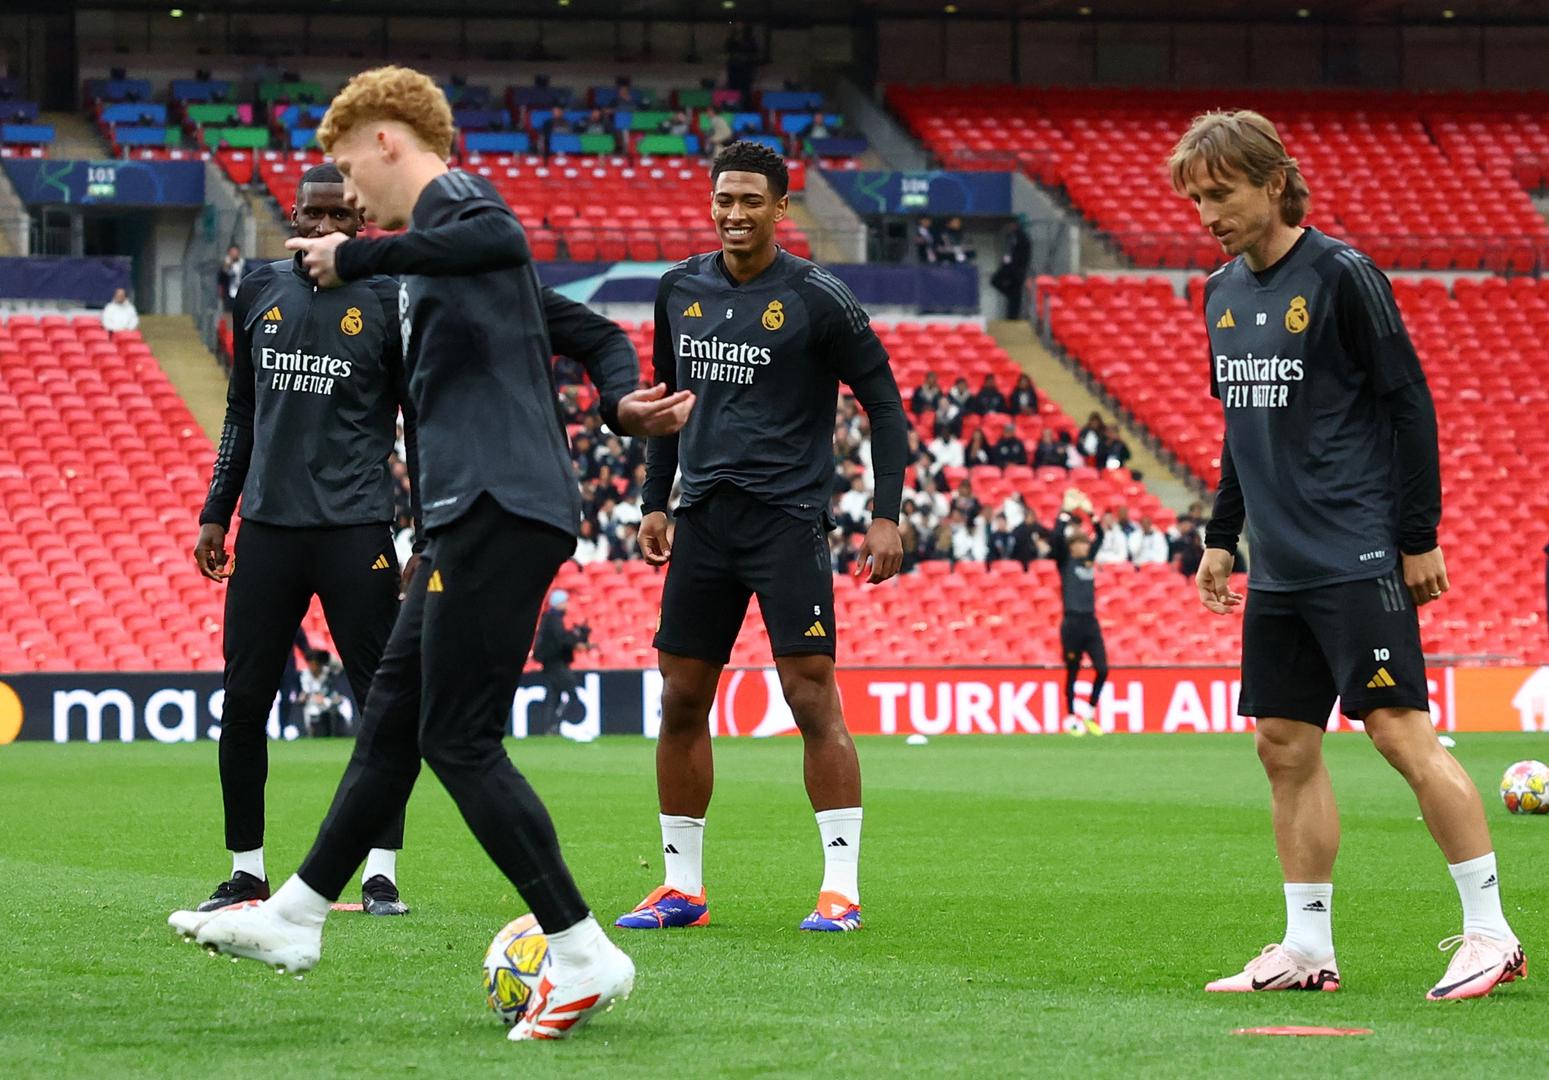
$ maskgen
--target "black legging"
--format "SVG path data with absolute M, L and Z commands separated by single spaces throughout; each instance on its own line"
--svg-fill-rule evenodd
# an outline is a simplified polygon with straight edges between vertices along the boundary
M 372 687 L 353 754 L 318 837 L 298 874 L 310 887 L 335 900 L 372 845 L 376 824 L 384 814 L 402 813 L 424 760 L 449 792 L 481 846 L 514 885 L 544 929 L 557 933 L 586 917 L 588 909 L 565 864 L 547 808 L 509 758 L 502 743 L 543 600 L 555 574 L 574 551 L 573 535 L 508 513 L 485 494 L 460 519 L 434 532 L 403 605 Z
M 287 656 L 293 652 L 297 631 L 314 595 L 319 596 L 358 708 L 363 708 L 398 611 L 399 569 L 390 529 L 386 524 L 323 528 L 286 528 L 244 520 L 235 543 L 235 571 L 227 583 L 223 645 L 225 694 L 218 752 L 228 850 L 245 852 L 263 846 L 268 755 L 267 717 L 281 684 Z M 376 846 L 399 849 L 404 841 L 402 815 L 380 822 Z
M 1095 710 L 1107 678 L 1108 666 L 1105 647 L 1099 623 L 1094 614 L 1066 612 L 1061 622 L 1061 640 L 1066 669 L 1066 696 L 1067 714 L 1075 714 L 1075 686 L 1084 655 L 1090 658 L 1095 674 L 1090 700 Z

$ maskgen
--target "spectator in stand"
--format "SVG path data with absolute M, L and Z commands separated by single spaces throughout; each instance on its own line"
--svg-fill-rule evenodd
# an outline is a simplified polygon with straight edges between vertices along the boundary
M 1083 458 L 1090 463 L 1095 463 L 1100 452 L 1105 446 L 1107 439 L 1107 427 L 1099 413 L 1093 412 L 1078 433 L 1076 439 L 1076 445 Z
M 1114 511 L 1115 525 L 1123 534 L 1127 545 L 1140 530 L 1138 525 L 1132 520 L 1130 510 L 1127 505 L 1121 505 Z
M 1000 391 L 993 375 L 987 374 L 982 382 L 980 391 L 975 396 L 975 406 L 974 411 L 982 415 L 993 413 L 1006 413 L 1008 409 L 1006 398 Z
M 579 533 L 572 559 L 579 565 L 584 566 L 594 562 L 606 561 L 609 556 L 609 546 L 607 541 L 598 536 L 596 527 L 592 518 L 584 516 L 579 526 Z
M 932 529 L 924 557 L 928 559 L 941 560 L 951 560 L 953 556 L 953 525 L 949 517 L 942 517 Z
M 954 216 L 948 220 L 940 234 L 937 248 L 938 261 L 959 262 L 971 261 L 976 256 L 976 250 L 966 247 L 965 235 L 961 218 Z
M 940 235 L 930 216 L 921 216 L 916 222 L 914 240 L 918 262 L 927 264 L 938 262 L 939 256 Z
M 973 433 L 963 454 L 963 464 L 969 467 L 997 465 L 992 448 L 982 428 Z
M 1097 456 L 1096 464 L 1098 468 L 1107 469 L 1117 469 L 1126 467 L 1131 455 L 1129 448 L 1116 432 L 1110 432 L 1106 438 Z
M 679 136 L 688 136 L 691 132 L 691 122 L 687 111 L 679 109 L 670 117 L 663 121 L 660 129 L 663 134 Z
M 992 453 L 993 463 L 1003 468 L 1012 465 L 1028 465 L 1028 458 L 1026 446 L 1017 433 L 1013 425 L 1005 424 L 1000 438 L 994 445 Z
M 1130 558 L 1128 539 L 1125 533 L 1117 527 L 1117 519 L 1113 510 L 1107 510 L 1102 516 L 1100 523 L 1096 527 L 1096 541 L 1093 561 L 1099 564 L 1114 564 L 1127 563 Z
M 111 333 L 136 330 L 138 326 L 138 314 L 134 305 L 129 299 L 125 289 L 119 287 L 114 293 L 112 300 L 104 306 L 101 316 L 103 329 Z
M 971 389 L 966 377 L 959 376 L 947 394 L 947 398 L 956 405 L 963 414 L 978 413 L 976 396 Z
M 953 434 L 944 434 L 938 418 L 937 435 L 928 446 L 928 452 L 932 460 L 932 473 L 949 468 L 960 468 L 966 465 L 964 443 Z
M 1032 463 L 1035 468 L 1052 467 L 1069 468 L 1068 455 L 1066 449 L 1056 442 L 1054 432 L 1046 427 L 1040 434 L 1039 441 L 1035 450 Z
M 593 108 L 585 121 L 583 130 L 585 134 L 608 134 L 612 132 L 613 126 L 612 117 L 599 108 Z
M 990 563 L 1000 560 L 1016 560 L 1018 555 L 1018 543 L 1016 535 L 1003 513 L 997 513 L 993 520 L 993 527 L 988 537 L 986 561 Z
M 627 561 L 633 558 L 638 549 L 637 545 L 638 529 L 638 524 L 624 524 L 618 530 L 616 542 L 610 542 L 610 549 L 609 560 L 614 561 Z
M 857 474 L 851 480 L 849 489 L 839 496 L 838 505 L 841 518 L 849 519 L 857 524 L 862 534 L 868 526 L 870 516 L 868 508 L 871 502 L 871 496 L 867 489 L 864 476 Z
M 1186 580 L 1193 581 L 1203 557 L 1204 549 L 1202 535 L 1194 518 L 1186 516 L 1179 519 L 1177 525 L 1177 533 L 1170 545 L 1170 557 L 1173 565 Z
M 980 522 L 983 511 L 982 505 L 974 492 L 972 481 L 965 477 L 960 481 L 951 504 L 953 511 L 962 514 L 966 521 L 970 523 Z
M 1014 556 L 1026 569 L 1032 561 L 1052 557 L 1052 550 L 1050 532 L 1040 526 L 1030 514 L 1024 521 L 1012 528 L 1016 543 Z
M 925 413 L 933 413 L 937 411 L 944 394 L 935 372 L 926 372 L 924 380 L 920 386 L 916 388 L 911 398 L 910 407 L 912 414 L 917 417 Z
M 614 106 L 615 110 L 624 111 L 634 111 L 639 105 L 634 98 L 631 85 L 626 79 L 619 79 L 616 85 L 616 95 Z
M 225 258 L 217 276 L 222 306 L 227 313 L 231 311 L 241 280 L 245 273 L 246 262 L 239 247 L 234 244 L 229 246 Z
M 1039 399 L 1030 375 L 1023 373 L 1018 379 L 1007 401 L 1007 411 L 1014 416 L 1036 416 L 1039 411 Z
M 935 415 L 935 434 L 937 438 L 947 437 L 961 438 L 966 410 L 963 402 L 971 399 L 971 394 L 967 394 L 967 381 L 959 378 L 958 382 L 965 393 L 961 396 L 956 396 L 951 390 L 941 395 Z
M 705 146 L 706 154 L 712 156 L 735 139 L 730 123 L 717 107 L 712 105 L 706 110 Z
M 1006 302 L 1005 315 L 1006 320 L 1018 320 L 1021 316 L 1021 308 L 1027 275 L 1030 267 L 1032 254 L 1031 241 L 1021 223 L 1017 221 L 1008 224 L 1005 229 L 1007 251 L 1003 254 L 1001 264 L 991 279 L 991 286 L 1004 297 Z
M 1139 530 L 1130 536 L 1130 546 L 1131 560 L 1138 566 L 1165 564 L 1170 560 L 1170 546 L 1166 534 L 1156 527 L 1153 520 L 1148 514 L 1141 518 Z
M 561 134 L 571 134 L 574 130 L 566 115 L 565 110 L 560 106 L 556 105 L 550 110 L 547 123 L 540 133 L 545 158 L 553 155 L 552 142 L 553 136 Z
M 951 557 L 954 563 L 960 561 L 985 562 L 987 551 L 986 532 L 982 521 L 970 517 L 961 509 L 955 505 L 950 516 L 951 544 Z

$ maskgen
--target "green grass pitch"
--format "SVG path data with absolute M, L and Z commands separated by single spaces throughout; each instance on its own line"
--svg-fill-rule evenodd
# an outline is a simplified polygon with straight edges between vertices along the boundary
M 1540 974 L 1480 1002 L 1427 1003 L 1422 994 L 1445 968 L 1435 944 L 1460 924 L 1455 890 L 1402 782 L 1358 735 L 1332 736 L 1327 745 L 1345 823 L 1334 916 L 1345 986 L 1338 994 L 1204 995 L 1206 979 L 1234 970 L 1282 929 L 1283 912 L 1263 781 L 1248 737 L 1175 735 L 1090 739 L 955 737 L 913 749 L 894 739 L 862 740 L 867 809 L 862 866 L 866 929 L 848 936 L 797 933 L 820 882 L 818 835 L 801 787 L 798 741 L 722 740 L 706 847 L 713 926 L 658 934 L 612 931 L 639 965 L 635 996 L 568 1044 L 511 1045 L 481 997 L 480 958 L 493 933 L 525 907 L 467 834 L 449 799 L 426 772 L 413 800 L 399 878 L 414 914 L 399 921 L 332 915 L 321 966 L 298 981 L 253 964 L 207 957 L 166 930 L 167 911 L 200 900 L 224 873 L 214 746 L 16 745 L 0 748 L 0 919 L 7 953 L 0 979 L 0 1072 L 9 1077 L 280 1075 L 293 1077 L 438 1076 L 1325 1076 L 1530 1074 L 1544 1066 L 1549 999 Z M 651 743 L 613 737 L 585 747 L 547 739 L 510 746 L 554 813 L 570 864 L 605 925 L 660 881 Z M 1507 763 L 1549 754 L 1541 736 L 1462 736 L 1457 753 L 1482 789 L 1502 861 L 1506 906 L 1535 963 L 1549 963 L 1549 817 L 1509 817 L 1493 791 Z M 340 741 L 274 746 L 269 787 L 268 872 L 278 885 L 309 846 L 350 748 Z M 1369 1038 L 1234 1038 L 1231 1029 L 1275 1023 L 1372 1027 Z

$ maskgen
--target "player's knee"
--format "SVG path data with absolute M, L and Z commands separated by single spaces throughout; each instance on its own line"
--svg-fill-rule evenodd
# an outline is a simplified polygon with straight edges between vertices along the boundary
M 1365 715 L 1365 730 L 1375 749 L 1398 771 L 1407 776 L 1423 770 L 1430 761 L 1443 753 L 1427 718 L 1393 710 L 1379 710 Z
M 783 695 L 799 727 L 804 734 L 820 734 L 834 727 L 842 727 L 834 686 L 828 678 L 805 672 L 781 676 Z
M 1256 750 L 1267 775 L 1272 779 L 1294 779 L 1311 774 L 1317 767 L 1320 757 L 1320 745 L 1314 741 L 1281 738 L 1260 729 L 1256 736 Z
M 707 721 L 713 703 L 715 688 L 713 681 L 707 688 L 696 680 L 669 677 L 664 680 L 662 692 L 662 729 L 670 735 L 680 734 L 702 730 L 708 731 Z
M 268 695 L 228 691 L 224 698 L 222 709 L 222 730 L 232 730 L 261 727 L 266 723 L 275 699 L 273 692 Z

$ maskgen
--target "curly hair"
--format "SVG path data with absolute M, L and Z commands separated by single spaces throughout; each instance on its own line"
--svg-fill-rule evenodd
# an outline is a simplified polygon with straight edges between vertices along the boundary
M 398 121 L 408 126 L 424 146 L 444 158 L 451 154 L 454 130 L 452 111 L 445 95 L 430 77 L 414 69 L 397 66 L 384 66 L 356 74 L 334 98 L 316 132 L 317 143 L 327 152 L 350 131 L 364 123 L 386 120 Z
M 716 154 L 711 169 L 712 185 L 721 173 L 731 171 L 754 173 L 764 175 L 767 179 L 770 190 L 775 199 L 785 196 L 789 186 L 789 173 L 784 159 L 781 155 L 761 144 L 749 141 L 741 140 L 729 143 Z
M 1169 156 L 1168 162 L 1173 188 L 1184 195 L 1186 178 L 1195 161 L 1203 161 L 1210 176 L 1218 180 L 1224 172 L 1231 171 L 1245 175 L 1252 184 L 1261 187 L 1278 171 L 1284 173 L 1285 185 L 1280 201 L 1280 216 L 1287 225 L 1298 226 L 1306 214 L 1310 191 L 1295 158 L 1289 155 L 1273 123 L 1261 114 L 1250 109 L 1232 112 L 1213 111 L 1197 116 Z

